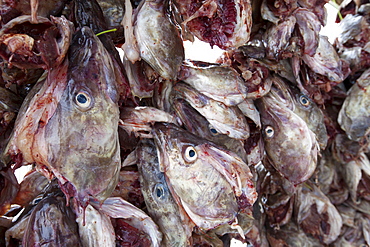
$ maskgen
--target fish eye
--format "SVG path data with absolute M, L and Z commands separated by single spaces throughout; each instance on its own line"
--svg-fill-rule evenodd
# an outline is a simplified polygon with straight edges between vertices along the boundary
M 79 94 L 78 92 L 75 98 L 76 104 L 83 109 L 86 109 L 90 107 L 91 103 L 91 99 L 90 97 L 87 93 L 83 92 L 79 92 Z
M 266 136 L 270 138 L 271 137 L 274 135 L 274 131 L 273 127 L 269 126 L 266 126 L 265 131 Z
M 304 106 L 306 106 L 310 105 L 310 101 L 307 96 L 303 95 L 301 95 L 299 99 L 301 104 Z
M 194 147 L 192 146 L 187 146 L 185 150 L 185 152 L 183 156 L 184 156 L 185 161 L 190 162 L 194 162 L 197 158 L 197 153 Z
M 218 135 L 218 131 L 211 125 L 209 125 L 209 129 L 212 135 Z
M 165 197 L 166 189 L 165 189 L 163 184 L 159 183 L 155 185 L 154 190 L 154 194 L 157 199 L 163 199 Z

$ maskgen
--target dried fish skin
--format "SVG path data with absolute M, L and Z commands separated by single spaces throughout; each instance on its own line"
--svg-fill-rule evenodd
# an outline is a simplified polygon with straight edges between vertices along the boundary
M 116 246 L 115 239 L 115 232 L 113 226 L 109 217 L 95 208 L 89 204 L 86 208 L 82 210 L 79 207 L 76 211 L 77 216 L 76 221 L 78 225 L 78 229 L 80 236 L 81 245 L 84 247 L 97 246 L 103 246 L 112 247 Z
M 163 234 L 162 245 L 165 246 L 189 246 L 189 238 L 191 237 L 192 225 L 185 225 L 187 216 L 184 211 L 182 214 L 180 211 L 181 210 L 172 196 L 164 174 L 160 169 L 159 160 L 157 156 L 157 150 L 153 140 L 147 139 L 143 139 L 136 150 L 137 159 L 137 163 L 140 175 L 140 180 L 141 190 L 143 194 L 147 208 L 149 214 L 156 223 Z
M 324 116 L 322 111 L 312 99 L 303 93 L 296 87 L 287 82 L 278 76 L 275 75 L 273 78 L 273 87 L 271 88 L 271 92 L 279 96 L 281 100 L 283 100 L 285 105 L 306 122 L 310 130 L 314 133 L 319 144 L 321 149 L 325 149 L 328 141 L 328 136 L 326 128 L 324 121 Z
M 243 141 L 232 138 L 227 135 L 218 132 L 208 121 L 205 117 L 204 117 L 188 103 L 184 100 L 177 100 L 172 103 L 172 107 L 175 112 L 177 117 L 180 118 L 182 123 L 186 130 L 192 133 L 210 141 L 222 147 L 225 147 L 236 154 L 246 162 L 247 156 L 245 149 Z
M 227 106 L 221 102 L 212 99 L 200 93 L 189 85 L 181 82 L 176 83 L 172 90 L 171 95 L 170 101 L 185 100 L 195 109 L 203 116 L 209 121 L 209 122 L 219 133 L 226 134 L 230 137 L 237 139 L 244 140 L 249 137 L 249 126 L 242 112 L 235 106 Z
M 326 36 L 321 36 L 320 34 L 319 42 L 316 53 L 312 56 L 305 54 L 303 56 L 303 60 L 312 71 L 323 76 L 327 77 L 330 81 L 334 82 L 339 83 L 344 80 L 346 75 L 343 73 L 342 68 L 344 68 L 343 62 L 340 58 L 333 46 L 331 45 Z
M 232 106 L 241 103 L 247 96 L 247 88 L 244 81 L 236 70 L 228 66 L 188 60 L 183 63 L 178 78 L 191 86 L 206 96 L 223 103 L 227 106 Z
M 343 222 L 342 218 L 337 209 L 330 201 L 321 191 L 317 186 L 312 183 L 307 183 L 301 185 L 298 191 L 296 199 L 297 216 L 297 222 L 302 228 L 306 233 L 310 234 L 325 244 L 329 244 L 336 240 L 339 235 L 340 235 Z
M 181 64 L 185 56 L 182 39 L 181 38 L 179 32 L 169 19 L 166 13 L 166 6 L 163 1 L 144 0 L 138 8 L 138 12 L 135 19 L 134 28 L 134 32 L 140 52 L 140 57 L 144 60 L 156 71 L 164 78 L 168 80 L 175 80 L 178 72 L 180 69 Z
M 40 201 L 34 208 L 28 220 L 28 223 L 23 238 L 22 246 L 41 246 L 45 245 L 50 246 L 81 246 L 80 237 L 74 213 L 70 208 L 66 206 L 65 199 L 66 198 L 55 195 L 49 195 Z
M 73 196 L 84 205 L 89 199 L 89 195 L 102 201 L 110 195 L 117 184 L 120 167 L 120 154 L 118 138 L 118 131 L 119 111 L 117 103 L 118 99 L 113 62 L 106 49 L 90 28 L 85 27 L 75 34 L 70 51 L 67 84 L 59 101 L 54 114 L 47 123 L 44 135 L 47 152 L 47 166 L 59 180 L 61 184 L 66 186 L 71 185 L 75 190 L 67 198 Z
M 298 184 L 307 180 L 315 171 L 319 149 L 314 133 L 310 130 L 305 122 L 291 110 L 281 103 L 279 98 L 270 93 L 257 101 L 257 106 L 261 114 L 262 128 L 266 152 L 271 162 L 272 166 L 284 177 L 294 184 Z
M 351 140 L 358 141 L 364 137 L 369 134 L 370 118 L 370 69 L 365 71 L 347 93 L 348 94 L 342 106 L 338 116 L 338 122 L 342 128 L 346 133 Z
M 238 157 L 234 154 L 218 147 L 211 143 L 175 126 L 176 125 L 156 123 L 154 126 L 154 137 L 159 153 L 159 160 L 168 182 L 172 194 L 175 198 L 178 204 L 182 206 L 193 222 L 199 227 L 206 230 L 211 229 L 234 220 L 239 210 L 239 206 L 244 210 L 248 210 L 254 203 L 257 198 L 257 194 L 252 181 L 252 176 L 247 165 Z
M 106 215 L 112 218 L 119 219 L 125 219 L 129 220 L 130 225 L 147 234 L 151 238 L 151 247 L 159 247 L 162 239 L 162 233 L 158 231 L 158 226 L 154 222 L 145 212 L 119 197 L 109 197 L 102 204 L 93 200 L 92 204 L 103 214 L 101 215 Z

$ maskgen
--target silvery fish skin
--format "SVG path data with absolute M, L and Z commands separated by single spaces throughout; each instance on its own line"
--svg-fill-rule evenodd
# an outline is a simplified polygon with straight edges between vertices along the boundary
M 236 70 L 228 66 L 187 60 L 182 65 L 178 78 L 193 87 L 201 93 L 213 99 L 221 102 L 228 106 L 236 105 L 242 102 L 247 96 L 247 88 L 245 85 L 244 81 Z
M 184 59 L 184 52 L 183 43 L 179 33 L 175 26 L 170 21 L 166 13 L 166 8 L 165 1 L 144 0 L 138 8 L 138 12 L 135 19 L 134 32 L 140 52 L 140 57 L 144 60 L 165 79 L 175 80 L 181 64 Z
M 173 102 L 180 99 L 186 100 L 189 104 L 208 120 L 211 125 L 220 133 L 225 134 L 233 138 L 243 140 L 249 138 L 249 126 L 243 114 L 237 107 L 233 106 L 228 106 L 218 101 L 212 99 L 200 93 L 196 90 L 190 86 L 184 83 L 178 82 L 173 88 L 171 94 L 171 101 Z
M 166 181 L 164 173 L 160 171 L 160 165 L 158 160 L 156 147 L 152 139 L 143 139 L 136 150 L 137 159 L 137 164 L 140 175 L 140 184 L 147 208 L 149 214 L 156 223 L 163 234 L 162 246 L 187 246 L 189 245 L 188 241 L 191 236 L 192 228 L 184 224 L 182 218 L 187 217 L 183 211 L 182 216 L 179 208 L 171 194 Z
M 338 118 L 338 122 L 343 130 L 345 131 L 349 138 L 355 141 L 361 140 L 365 135 L 369 134 L 370 118 L 370 69 L 367 69 L 358 79 L 348 92 L 348 95 L 345 100 L 339 113 Z
M 47 161 L 48 167 L 63 185 L 68 186 L 68 182 L 73 188 L 71 194 L 66 197 L 73 196 L 82 203 L 86 203 L 90 195 L 102 201 L 107 198 L 115 187 L 118 180 L 120 165 L 120 152 L 118 140 L 118 131 L 119 111 L 117 103 L 118 94 L 116 89 L 114 67 L 110 56 L 103 45 L 90 28 L 84 27 L 75 34 L 70 51 L 67 84 L 55 111 L 45 129 L 45 145 L 48 151 Z
M 294 184 L 298 184 L 307 180 L 313 173 L 316 167 L 318 151 L 318 145 L 314 134 L 303 120 L 291 110 L 284 105 L 276 95 L 269 94 L 257 101 L 257 105 L 261 114 L 262 128 L 267 155 L 275 169 L 284 177 Z
M 60 196 L 51 194 L 40 201 L 35 207 L 30 215 L 23 239 L 23 246 L 81 246 L 80 237 L 77 224 L 75 221 L 75 216 L 72 210 L 66 206 L 65 198 Z
M 316 137 L 321 149 L 325 149 L 328 141 L 328 136 L 325 124 L 324 123 L 324 116 L 322 112 L 318 106 L 308 96 L 304 94 L 297 88 L 291 85 L 286 82 L 281 78 L 275 75 L 272 89 L 271 87 L 271 92 L 280 96 L 281 99 L 285 101 L 285 105 L 305 121 L 310 130 L 315 133 Z
M 186 212 L 194 223 L 200 228 L 205 230 L 211 229 L 234 220 L 239 210 L 239 203 L 243 200 L 243 209 L 251 207 L 257 198 L 257 194 L 252 181 L 251 182 L 252 175 L 248 167 L 241 159 L 231 152 L 220 148 L 208 141 L 200 138 L 172 124 L 155 123 L 154 128 L 154 138 L 158 149 L 161 168 L 164 172 L 172 194 L 179 205 L 184 208 Z

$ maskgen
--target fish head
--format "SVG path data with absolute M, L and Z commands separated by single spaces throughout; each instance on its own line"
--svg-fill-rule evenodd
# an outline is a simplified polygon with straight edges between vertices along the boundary
M 194 223 L 199 227 L 203 229 L 210 229 L 229 222 L 236 218 L 239 208 L 253 205 L 257 195 L 251 180 L 252 176 L 247 165 L 238 156 L 231 152 L 216 145 L 211 142 L 178 127 L 172 124 L 155 123 L 154 128 L 154 139 L 157 146 L 159 161 L 165 174 L 171 192 L 175 199 L 186 212 Z M 243 205 L 238 204 L 243 201 Z
M 291 182 L 295 184 L 301 183 L 308 179 L 313 173 L 316 167 L 318 150 L 317 143 L 315 136 L 304 121 L 297 115 L 283 104 L 274 96 L 269 94 L 258 101 L 258 106 L 261 114 L 262 126 L 262 131 L 265 145 L 265 149 L 272 164 L 277 171 Z
M 67 73 L 67 85 L 62 95 L 55 112 L 47 124 L 45 131 L 46 144 L 48 151 L 48 158 L 49 168 L 62 184 L 70 183 L 74 189 L 71 196 L 76 196 L 78 201 L 86 201 L 90 195 L 102 201 L 110 195 L 118 180 L 120 165 L 120 159 L 118 137 L 119 110 L 117 105 L 118 95 L 115 86 L 114 67 L 111 59 L 103 45 L 90 28 L 83 27 L 74 35 L 69 54 L 69 65 Z

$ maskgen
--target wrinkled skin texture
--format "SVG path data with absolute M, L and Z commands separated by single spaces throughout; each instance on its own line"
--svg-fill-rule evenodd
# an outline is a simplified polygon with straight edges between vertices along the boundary
M 37 196 L 43 191 L 48 183 L 49 182 L 47 178 L 45 177 L 40 173 L 35 170 L 33 170 L 25 176 L 20 185 L 19 191 L 13 201 L 14 204 L 17 204 L 22 206 L 26 206 Z
M 334 48 L 329 42 L 327 36 L 320 36 L 318 46 L 316 52 L 312 57 L 306 54 L 303 55 L 303 60 L 311 70 L 318 74 L 322 75 L 326 77 L 331 81 L 338 83 L 342 81 L 345 77 L 341 67 L 344 67 L 343 62 L 339 57 Z
M 370 199 L 369 195 L 370 191 L 368 187 L 368 183 L 370 176 L 370 164 L 369 160 L 365 154 L 361 153 L 354 159 L 345 164 L 342 164 L 340 167 L 341 172 L 348 189 L 349 189 L 350 198 L 352 199 L 353 203 L 359 203 L 363 197 Z
M 149 214 L 157 224 L 163 235 L 162 246 L 186 246 L 191 234 L 191 226 L 187 225 L 183 221 L 184 217 L 187 217 L 184 212 L 180 212 L 180 210 L 171 194 L 166 181 L 164 173 L 160 171 L 160 165 L 158 161 L 156 146 L 152 140 L 142 140 L 136 151 L 138 161 L 137 163 L 140 174 L 140 180 L 141 188 Z
M 17 165 L 24 164 L 29 164 L 35 162 L 47 166 L 47 151 L 43 144 L 45 125 L 54 113 L 58 103 L 66 86 L 67 80 L 66 76 L 68 67 L 68 61 L 65 61 L 49 73 L 46 79 L 38 82 L 27 95 L 19 111 L 12 134 L 3 154 L 4 163 L 8 163 L 10 159 L 21 154 L 22 158 Z
M 167 15 L 165 1 L 144 0 L 140 6 L 136 18 L 134 32 L 140 52 L 140 57 L 148 63 L 156 71 L 164 78 L 170 80 L 175 80 L 185 55 L 181 38 L 179 33 L 175 26 L 172 24 Z
M 236 50 L 231 50 L 224 53 L 222 57 L 218 59 L 218 62 L 229 65 L 237 71 L 243 79 L 246 86 L 248 90 L 246 99 L 256 99 L 262 97 L 267 94 L 270 90 L 272 83 L 269 70 L 263 63 L 258 60 L 249 57 L 250 54 L 245 50 L 245 46 L 241 46 Z
M 159 160 L 161 167 L 165 174 L 166 180 L 177 203 L 183 207 L 193 222 L 202 229 L 210 229 L 234 220 L 239 210 L 239 204 L 243 209 L 247 209 L 252 206 L 257 196 L 254 186 L 251 180 L 252 176 L 247 165 L 241 159 L 231 152 L 224 150 L 205 140 L 195 136 L 188 132 L 170 124 L 160 124 L 158 123 L 154 125 L 154 135 L 157 147 L 159 151 Z
M 249 127 L 247 122 L 243 114 L 237 107 L 233 106 L 229 107 L 222 103 L 218 101 L 212 99 L 200 93 L 196 90 L 190 86 L 184 83 L 179 82 L 173 87 L 170 98 L 172 102 L 179 99 L 185 100 L 195 109 L 203 116 L 207 119 L 212 126 L 219 132 L 223 134 L 227 134 L 228 136 L 237 139 L 247 139 L 249 136 Z
M 48 123 L 45 130 L 45 139 L 48 151 L 48 157 L 49 167 L 62 184 L 70 183 L 75 191 L 67 196 L 77 196 L 77 200 L 84 202 L 91 196 L 103 200 L 110 195 L 117 182 L 120 166 L 120 158 L 118 138 L 118 121 L 119 115 L 117 102 L 118 98 L 115 81 L 113 62 L 102 44 L 89 28 L 82 28 L 74 37 L 70 51 L 67 84 L 54 114 Z M 83 104 L 79 102 L 78 96 L 82 97 Z
M 284 226 L 280 229 L 268 229 L 267 234 L 267 238 L 269 242 L 270 246 L 283 246 L 302 247 L 321 246 L 320 242 L 314 238 L 310 236 L 305 234 L 295 223 L 291 222 L 288 225 Z
M 369 93 L 370 89 L 370 69 L 367 69 L 361 76 L 351 88 L 349 92 L 347 97 L 344 102 L 338 116 L 338 122 L 343 130 L 346 131 L 349 138 L 355 141 L 358 141 L 364 137 L 369 134 L 370 118 L 370 97 Z
M 188 31 L 199 39 L 210 44 L 211 46 L 215 45 L 223 49 L 234 48 L 241 46 L 249 40 L 252 23 L 252 14 L 250 1 L 246 0 L 232 0 L 226 1 L 210 0 L 206 1 L 192 0 L 186 1 L 173 1 L 183 20 L 181 25 L 185 31 Z
M 178 78 L 193 87 L 201 93 L 213 99 L 221 102 L 228 106 L 236 105 L 242 102 L 247 96 L 247 88 L 244 83 L 243 79 L 239 76 L 238 72 L 228 66 L 192 61 L 185 61 L 182 66 Z
M 93 200 L 92 204 L 96 208 L 98 208 L 102 215 L 106 215 L 112 218 L 119 219 L 124 219 L 133 227 L 137 228 L 138 231 L 141 231 L 148 235 L 151 241 L 151 247 L 159 247 L 162 239 L 162 234 L 159 230 L 157 226 L 151 218 L 144 212 L 140 209 L 136 207 L 119 197 L 111 197 L 107 199 L 102 204 Z
M 151 129 L 152 131 L 152 124 L 156 122 L 161 122 L 176 123 L 175 117 L 166 112 L 153 107 L 122 107 L 120 113 L 120 121 L 119 126 L 129 133 L 129 134 L 133 133 L 137 136 L 148 138 L 152 138 Z
M 296 206 L 298 211 L 297 217 L 297 221 L 300 226 L 306 233 L 310 234 L 325 244 L 329 244 L 336 240 L 339 235 L 341 231 L 343 221 L 337 209 L 323 193 L 313 183 L 307 183 L 307 185 L 301 185 L 301 187 L 298 191 L 296 199 Z
M 247 159 L 245 150 L 243 142 L 239 140 L 230 137 L 224 134 L 219 133 L 207 120 L 186 102 L 183 100 L 176 100 L 172 105 L 177 117 L 179 117 L 184 126 L 188 131 L 192 133 L 208 140 L 222 147 L 225 147 L 236 154 L 245 161 Z
M 99 4 L 96 0 L 91 0 L 87 1 L 83 0 L 75 0 L 74 3 L 73 13 L 74 17 L 74 23 L 76 27 L 81 28 L 85 26 L 90 27 L 95 34 L 105 31 L 109 29 L 106 19 Z M 111 57 L 113 64 L 117 87 L 116 88 L 120 97 L 120 101 L 125 101 L 128 96 L 130 92 L 129 84 L 127 78 L 125 74 L 125 69 L 123 64 L 111 38 L 110 34 L 104 34 L 98 36 L 100 40 L 103 44 L 105 48 L 108 52 L 107 57 L 108 55 Z
M 291 56 L 289 49 L 290 41 L 294 29 L 296 24 L 296 19 L 294 16 L 290 16 L 284 20 L 276 25 L 271 26 L 264 34 L 264 39 L 266 43 L 266 58 L 278 60 Z
M 306 122 L 310 130 L 315 133 L 316 138 L 321 148 L 325 149 L 328 141 L 328 137 L 326 129 L 324 122 L 324 116 L 322 112 L 318 106 L 307 96 L 300 92 L 298 88 L 288 83 L 278 76 L 274 76 L 274 82 L 271 91 L 279 95 L 284 101 L 285 105 Z
M 85 209 L 78 208 L 77 210 L 75 209 L 77 217 L 76 216 L 76 221 L 78 225 L 78 230 L 81 237 L 80 238 L 83 247 L 92 246 L 104 246 L 111 247 L 115 246 L 115 232 L 113 226 L 109 217 L 100 211 L 96 209 L 91 205 L 87 205 Z
M 75 216 L 73 212 L 65 203 L 65 198 L 55 195 L 50 195 L 41 200 L 33 210 L 29 218 L 26 230 L 24 234 L 22 246 L 28 247 L 31 246 L 82 246 L 80 240 L 77 224 L 75 221 Z
M 313 13 L 309 10 L 301 8 L 298 8 L 294 13 L 294 15 L 296 19 L 298 27 L 298 29 L 303 38 L 304 45 L 303 54 L 306 54 L 312 57 L 315 53 L 319 43 L 319 33 L 321 28 L 321 24 L 315 14 Z
M 124 170 L 122 169 L 119 176 L 119 180 L 116 187 L 111 196 L 114 197 L 120 197 L 136 206 L 137 207 L 142 208 L 145 204 L 143 196 L 141 192 L 141 186 L 139 180 L 139 172 L 135 170 Z
M 272 165 L 276 170 L 292 183 L 297 184 L 304 182 L 312 175 L 316 167 L 318 151 L 318 145 L 314 134 L 303 120 L 291 110 L 281 103 L 281 99 L 275 95 L 270 93 L 257 102 L 257 106 L 261 114 L 262 126 L 262 130 L 264 137 L 265 149 Z

